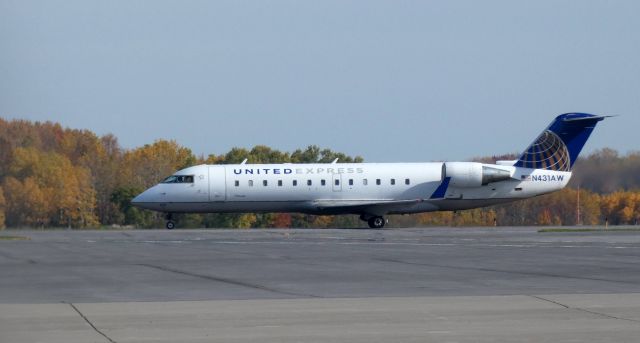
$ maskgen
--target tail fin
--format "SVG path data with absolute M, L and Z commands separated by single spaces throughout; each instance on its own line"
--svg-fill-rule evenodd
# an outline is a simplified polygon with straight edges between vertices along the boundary
M 583 147 L 597 123 L 607 117 L 583 113 L 567 113 L 558 116 L 554 120 L 522 154 L 514 166 L 527 168 L 552 170 L 561 171 L 570 171 L 574 163 Z

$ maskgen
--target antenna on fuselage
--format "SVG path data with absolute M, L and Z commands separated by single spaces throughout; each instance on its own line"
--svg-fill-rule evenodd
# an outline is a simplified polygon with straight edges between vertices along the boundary
M 330 163 L 332 164 L 336 164 L 339 159 L 340 158 L 337 158 Z
M 246 158 L 239 164 L 243 165 L 247 163 L 246 162 L 249 160 Z

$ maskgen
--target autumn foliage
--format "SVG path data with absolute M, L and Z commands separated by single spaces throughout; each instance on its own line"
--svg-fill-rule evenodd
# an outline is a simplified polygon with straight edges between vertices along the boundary
M 7 121 L 0 118 L 0 227 L 70 227 L 75 228 L 130 225 L 136 227 L 160 227 L 164 221 L 161 214 L 132 207 L 129 201 L 138 193 L 179 169 L 201 163 L 219 164 L 238 163 L 247 158 L 249 163 L 326 163 L 338 158 L 340 162 L 362 162 L 362 158 L 354 157 L 313 146 L 291 152 L 283 152 L 264 146 L 257 146 L 251 149 L 235 148 L 223 155 L 196 156 L 187 148 L 180 146 L 174 141 L 161 140 L 133 149 L 123 149 L 113 135 L 98 136 L 90 131 L 65 128 L 50 122 L 43 123 L 20 120 Z M 531 199 L 494 207 L 456 212 L 440 212 L 391 217 L 391 224 L 395 226 L 434 225 L 460 226 L 465 225 L 547 225 L 600 224 L 607 220 L 611 224 L 635 224 L 640 218 L 640 153 L 635 152 L 622 156 L 610 149 L 603 149 L 577 162 L 570 187 L 562 191 Z M 179 227 L 358 227 L 364 225 L 354 216 L 315 216 L 300 214 L 188 214 L 178 215 Z M 481 159 L 490 161 L 496 158 Z

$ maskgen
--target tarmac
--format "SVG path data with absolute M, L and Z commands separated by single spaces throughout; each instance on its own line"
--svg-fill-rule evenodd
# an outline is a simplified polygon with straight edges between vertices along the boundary
M 498 227 L 494 228 L 445 228 L 366 230 L 337 229 L 323 230 L 293 229 L 235 230 L 5 231 L 0 235 L 24 236 L 26 240 L 0 240 L 0 343 L 27 342 L 477 342 L 639 342 L 640 332 L 640 232 L 618 231 L 539 233 L 537 228 Z

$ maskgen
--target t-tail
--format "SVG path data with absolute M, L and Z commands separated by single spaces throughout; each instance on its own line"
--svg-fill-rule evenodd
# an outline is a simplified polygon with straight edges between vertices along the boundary
M 518 167 L 569 172 L 597 123 L 609 116 L 600 116 L 584 113 L 568 113 L 557 116 L 551 123 L 522 154 L 514 165 Z

